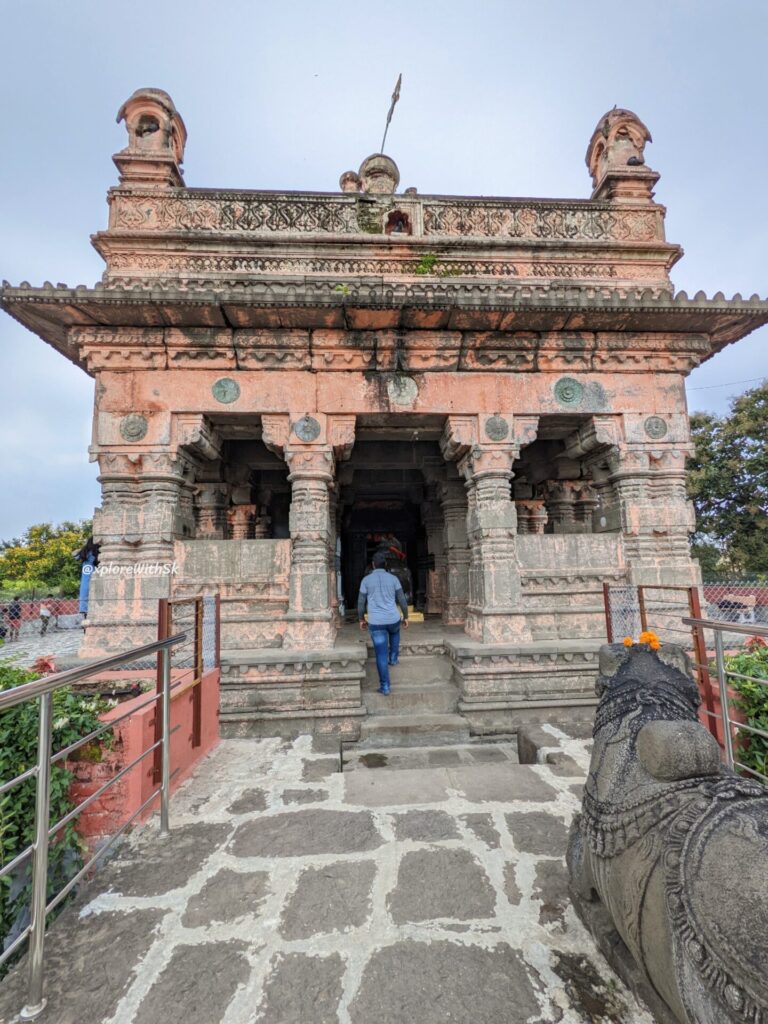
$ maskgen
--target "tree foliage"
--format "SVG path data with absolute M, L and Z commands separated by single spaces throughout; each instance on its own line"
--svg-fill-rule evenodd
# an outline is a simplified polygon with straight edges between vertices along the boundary
M 49 591 L 65 596 L 75 596 L 78 592 L 81 568 L 80 562 L 73 558 L 73 552 L 83 546 L 91 531 L 91 521 L 74 522 L 66 521 L 57 526 L 47 523 L 31 526 L 22 538 L 0 544 L 0 590 L 7 592 L 14 591 L 25 595 L 31 591 Z
M 740 395 L 732 403 L 730 415 L 722 417 L 700 412 L 690 419 L 696 454 L 689 465 L 688 488 L 696 510 L 697 528 L 693 538 L 695 555 L 700 558 L 705 576 L 716 572 L 754 576 L 768 575 L 768 381 Z

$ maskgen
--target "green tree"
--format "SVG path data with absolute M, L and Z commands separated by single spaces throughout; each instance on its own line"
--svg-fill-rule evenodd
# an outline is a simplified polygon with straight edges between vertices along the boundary
M 720 572 L 752 576 L 768 574 L 768 381 L 740 395 L 732 402 L 730 414 L 724 417 L 697 413 L 690 419 L 696 454 L 689 465 L 688 488 L 696 510 L 697 526 L 693 539 L 694 554 L 700 558 L 705 576 Z
M 67 521 L 57 526 L 48 523 L 38 524 L 29 528 L 21 539 L 8 543 L 0 544 L 0 589 L 6 592 L 12 591 L 27 592 L 33 589 L 38 591 L 46 590 L 68 596 L 77 595 L 80 578 L 80 563 L 72 557 L 74 552 L 83 545 L 91 532 L 91 521 L 73 522 Z

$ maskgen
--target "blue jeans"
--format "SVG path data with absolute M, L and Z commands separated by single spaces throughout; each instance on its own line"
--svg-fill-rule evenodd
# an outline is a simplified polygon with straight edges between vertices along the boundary
M 398 659 L 400 640 L 400 620 L 394 623 L 383 625 L 373 625 L 369 623 L 369 630 L 373 644 L 381 690 L 389 691 L 390 681 L 388 669 L 388 665 L 396 663 Z

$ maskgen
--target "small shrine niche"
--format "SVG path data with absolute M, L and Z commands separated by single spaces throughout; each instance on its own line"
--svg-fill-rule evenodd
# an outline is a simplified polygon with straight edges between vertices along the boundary
M 409 215 L 403 211 L 399 210 L 394 210 L 388 214 L 385 226 L 385 233 L 388 235 L 395 234 L 412 235 L 412 225 Z
M 120 183 L 129 185 L 171 187 L 183 186 L 182 166 L 187 135 L 185 125 L 170 96 L 161 89 L 138 89 L 118 110 L 117 122 L 125 122 L 129 144 L 112 158 L 120 171 Z

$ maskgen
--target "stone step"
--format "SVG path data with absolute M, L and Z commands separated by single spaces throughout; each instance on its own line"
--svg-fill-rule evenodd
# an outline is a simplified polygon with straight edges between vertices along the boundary
M 469 723 L 459 714 L 423 714 L 419 713 L 406 715 L 378 715 L 367 718 L 361 722 L 360 746 L 387 747 L 437 745 L 466 743 L 470 740 Z
M 449 683 L 435 682 L 427 684 L 402 684 L 398 681 L 393 681 L 390 694 L 386 696 L 377 692 L 375 688 L 367 686 L 363 688 L 363 702 L 370 715 L 393 715 L 419 713 L 432 714 L 455 713 L 458 706 L 459 688 Z
M 452 665 L 449 658 L 444 655 L 432 655 L 416 657 L 410 657 L 406 654 L 401 654 L 398 664 L 390 667 L 390 674 L 393 684 L 397 683 L 406 684 L 414 683 L 419 684 L 433 682 L 450 682 L 452 678 Z M 372 654 L 365 666 L 365 683 L 378 685 L 378 675 L 375 661 Z
M 380 748 L 362 747 L 358 744 L 344 744 L 342 756 L 343 772 L 379 770 L 384 769 L 395 771 L 419 769 L 423 771 L 432 768 L 456 766 L 465 764 L 472 765 L 504 764 L 515 765 L 519 763 L 516 743 L 511 739 L 495 742 L 482 741 L 478 739 L 469 743 L 430 746 L 386 747 Z

